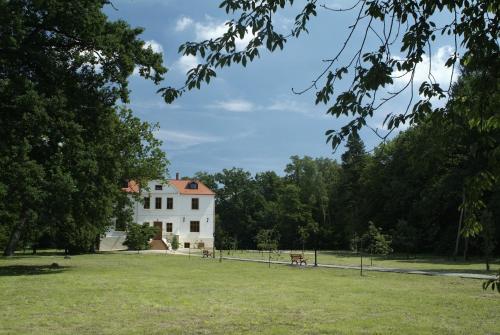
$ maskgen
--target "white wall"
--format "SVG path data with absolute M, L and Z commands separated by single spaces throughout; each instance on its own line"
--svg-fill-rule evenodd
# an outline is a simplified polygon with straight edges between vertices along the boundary
M 149 182 L 149 192 L 143 191 L 141 197 L 150 197 L 150 209 L 145 209 L 142 203 L 135 202 L 134 207 L 134 221 L 140 224 L 148 221 L 152 226 L 155 221 L 162 221 L 163 235 L 164 238 L 170 239 L 170 235 L 166 233 L 166 223 L 171 222 L 173 226 L 173 235 L 179 235 L 181 248 L 185 242 L 190 242 L 192 247 L 196 241 L 205 242 L 206 247 L 211 247 L 213 242 L 215 200 L 213 195 L 181 195 L 174 186 L 168 185 L 163 185 L 163 191 L 155 190 L 155 186 L 159 183 Z M 190 221 L 200 221 L 200 232 L 190 232 Z M 199 209 L 195 210 L 191 209 L 191 198 L 199 198 Z M 155 199 L 160 196 L 162 200 L 162 209 L 155 209 Z M 166 209 L 168 196 L 173 198 L 173 209 Z

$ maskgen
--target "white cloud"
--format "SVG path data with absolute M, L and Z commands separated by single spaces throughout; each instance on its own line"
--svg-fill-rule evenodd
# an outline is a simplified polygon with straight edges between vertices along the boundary
M 232 100 L 218 101 L 214 104 L 209 107 L 213 108 L 217 108 L 222 109 L 226 111 L 237 112 L 249 112 L 255 109 L 255 107 L 253 103 L 249 101 L 241 99 L 230 99 Z
M 201 23 L 197 22 L 195 26 L 196 39 L 200 41 L 205 40 L 214 39 L 222 36 L 227 30 L 228 26 L 226 25 L 227 21 L 225 22 L 218 22 L 208 16 L 205 23 Z M 235 43 L 237 50 L 243 50 L 248 44 L 253 37 L 253 36 L 248 30 L 243 39 L 236 39 Z
M 145 41 L 144 49 L 145 48 L 151 47 L 154 52 L 157 53 L 163 53 L 163 47 L 159 43 L 154 40 L 147 40 L 149 41 Z
M 222 36 L 227 29 L 225 22 L 215 22 L 212 18 L 208 17 L 205 23 L 201 23 L 197 22 L 195 25 L 196 40 L 200 40 L 214 39 L 221 36 Z
M 454 48 L 448 45 L 441 47 L 430 58 L 426 55 L 422 55 L 422 61 L 416 67 L 414 78 L 414 86 L 417 91 L 423 81 L 431 82 L 429 80 L 435 81 L 440 84 L 441 88 L 447 89 L 450 82 L 452 71 L 452 67 L 446 67 L 445 64 L 448 59 L 454 52 Z M 410 73 L 406 74 L 402 71 L 396 71 L 393 76 L 403 76 L 394 80 L 395 85 L 400 86 L 406 85 L 409 80 L 411 75 Z M 452 81 L 456 81 L 458 77 L 458 70 L 455 66 L 455 72 L 454 70 Z M 431 79 L 429 79 L 429 65 L 432 73 Z
M 306 114 L 307 113 L 308 113 L 307 107 L 306 109 L 305 106 L 301 105 L 297 102 L 289 99 L 282 99 L 278 100 L 274 100 L 271 104 L 267 109 L 269 110 L 276 111 L 287 111 Z
M 175 28 L 176 31 L 184 31 L 192 27 L 194 30 L 196 40 L 199 41 L 207 40 L 211 39 L 215 39 L 222 36 L 227 30 L 227 21 L 219 21 L 209 16 L 206 16 L 204 22 L 194 22 L 191 18 L 187 17 L 183 17 L 177 20 Z M 243 50 L 247 46 L 249 42 L 253 37 L 253 36 L 248 29 L 248 32 L 243 39 L 236 39 L 235 43 L 237 50 Z
M 191 18 L 184 16 L 177 20 L 175 28 L 175 31 L 180 32 L 185 30 L 193 24 L 194 22 Z
M 190 148 L 195 146 L 204 144 L 209 143 L 219 142 L 223 140 L 222 138 L 215 136 L 208 135 L 189 132 L 176 131 L 160 129 L 156 133 L 157 138 L 163 141 L 168 150 L 181 150 Z
M 312 100 L 308 103 L 301 102 L 290 98 L 291 97 L 284 96 L 275 100 L 265 109 L 272 111 L 276 111 L 289 112 L 301 114 L 309 117 L 318 118 L 324 118 L 328 117 L 324 112 L 324 108 L 310 108 L 314 106 Z
M 197 56 L 189 55 L 182 55 L 176 63 L 175 66 L 185 73 L 186 72 L 195 67 L 200 63 L 200 61 Z

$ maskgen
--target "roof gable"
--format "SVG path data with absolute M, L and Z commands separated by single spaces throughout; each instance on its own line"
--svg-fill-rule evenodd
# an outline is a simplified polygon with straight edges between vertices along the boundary
M 168 184 L 174 187 L 180 194 L 187 195 L 214 195 L 216 194 L 200 181 L 196 180 L 180 180 L 172 179 L 168 181 Z M 128 193 L 137 193 L 140 191 L 140 187 L 138 183 L 134 180 L 130 180 L 127 187 L 121 190 Z M 194 183 L 198 184 L 196 189 L 190 185 Z
M 189 195 L 214 195 L 216 194 L 200 181 L 196 180 L 180 180 L 172 179 L 167 182 L 177 188 L 180 194 Z M 191 186 L 192 182 L 197 184 L 197 189 Z

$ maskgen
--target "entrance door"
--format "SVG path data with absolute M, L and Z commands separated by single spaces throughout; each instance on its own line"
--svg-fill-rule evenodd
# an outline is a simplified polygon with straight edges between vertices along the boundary
M 156 227 L 158 230 L 157 234 L 155 235 L 153 239 L 156 240 L 161 240 L 162 238 L 162 233 L 163 229 L 162 226 L 162 222 L 158 222 L 158 221 L 153 223 L 154 227 Z

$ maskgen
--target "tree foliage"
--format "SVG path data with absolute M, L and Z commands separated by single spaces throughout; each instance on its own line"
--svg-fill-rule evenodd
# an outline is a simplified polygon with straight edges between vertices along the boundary
M 171 246 L 174 251 L 178 249 L 179 247 L 179 239 L 177 235 L 174 235 L 171 242 Z
M 133 223 L 128 227 L 127 232 L 127 236 L 124 245 L 128 246 L 129 249 L 138 251 L 143 250 L 149 249 L 149 242 L 158 232 L 158 227 L 153 227 L 146 223 L 146 224 L 141 225 Z
M 277 250 L 280 237 L 276 230 L 272 229 L 261 229 L 259 231 L 255 237 L 256 245 L 257 245 L 257 249 L 262 250 L 270 251 Z
M 82 251 L 92 250 L 100 235 L 110 227 L 112 215 L 118 215 L 116 204 L 126 197 L 120 189 L 124 179 L 133 178 L 140 182 L 163 176 L 166 170 L 167 161 L 158 141 L 153 137 L 154 126 L 139 120 L 122 104 L 129 102 L 128 78 L 136 68 L 144 78 L 159 83 L 166 71 L 162 64 L 162 55 L 153 52 L 139 37 L 143 29 L 133 28 L 123 21 L 109 21 L 101 9 L 110 1 L 96 0 L 65 2 L 60 1 L 0 1 L 0 108 L 2 115 L 0 122 L 0 153 L 3 158 L 0 162 L 0 222 L 9 235 L 4 254 L 11 255 L 21 239 L 36 236 L 29 232 L 48 233 L 59 246 L 67 250 Z
M 335 101 L 328 109 L 328 113 L 336 116 L 353 115 L 353 119 L 339 131 L 327 131 L 328 138 L 336 148 L 344 138 L 366 125 L 367 119 L 384 104 L 407 89 L 413 89 L 413 81 L 417 65 L 422 62 L 423 55 L 430 55 L 433 46 L 437 44 L 436 37 L 440 35 L 453 35 L 455 39 L 454 51 L 446 62 L 446 66 L 454 69 L 459 64 L 463 66 L 471 65 L 494 69 L 498 61 L 499 46 L 497 42 L 499 7 L 495 1 L 483 1 L 471 2 L 460 0 L 434 1 L 429 0 L 411 1 L 376 1 L 362 0 L 353 2 L 352 6 L 342 9 L 319 5 L 317 0 L 307 0 L 295 18 L 295 23 L 290 33 L 279 32 L 273 21 L 274 15 L 287 7 L 292 7 L 294 0 L 267 0 L 258 2 L 250 0 L 223 0 L 220 5 L 231 18 L 227 23 L 227 30 L 219 37 L 199 42 L 185 42 L 178 50 L 185 55 L 199 56 L 205 61 L 189 71 L 185 86 L 179 89 L 168 87 L 161 90 L 168 103 L 188 89 L 199 88 L 203 82 L 209 83 L 216 74 L 215 70 L 235 63 L 244 65 L 260 56 L 260 49 L 272 51 L 283 48 L 288 39 L 297 38 L 304 32 L 308 32 L 309 21 L 316 15 L 319 9 L 338 13 L 355 11 L 354 20 L 347 37 L 337 53 L 325 61 L 325 67 L 307 88 L 298 93 L 316 89 L 316 103 L 330 103 L 338 81 L 351 80 L 348 90 L 337 94 Z M 386 119 L 389 130 L 407 122 L 414 123 L 432 111 L 431 97 L 444 98 L 449 88 L 440 86 L 429 69 L 428 77 L 419 88 L 420 97 L 413 106 L 410 101 L 406 110 L 396 115 L 389 114 Z M 408 82 L 400 92 L 392 93 L 388 86 L 402 73 L 408 75 Z M 238 50 L 236 41 L 250 35 L 251 40 L 243 50 Z M 342 56 L 347 49 L 355 50 L 354 55 L 342 64 Z M 372 48 L 365 42 L 369 39 L 378 41 Z M 459 45 L 464 51 L 462 57 L 458 57 Z M 399 49 L 401 56 L 393 49 Z M 437 25 L 438 16 L 441 24 Z
M 483 283 L 483 289 L 486 290 L 490 287 L 491 287 L 492 291 L 496 289 L 499 294 L 500 292 L 500 272 L 494 277 L 496 278 L 490 279 L 488 280 Z
M 389 254 L 393 251 L 391 247 L 391 237 L 388 235 L 382 233 L 380 228 L 376 227 L 373 222 L 369 222 L 368 230 L 361 238 L 363 250 L 367 250 L 370 254 L 385 255 Z

